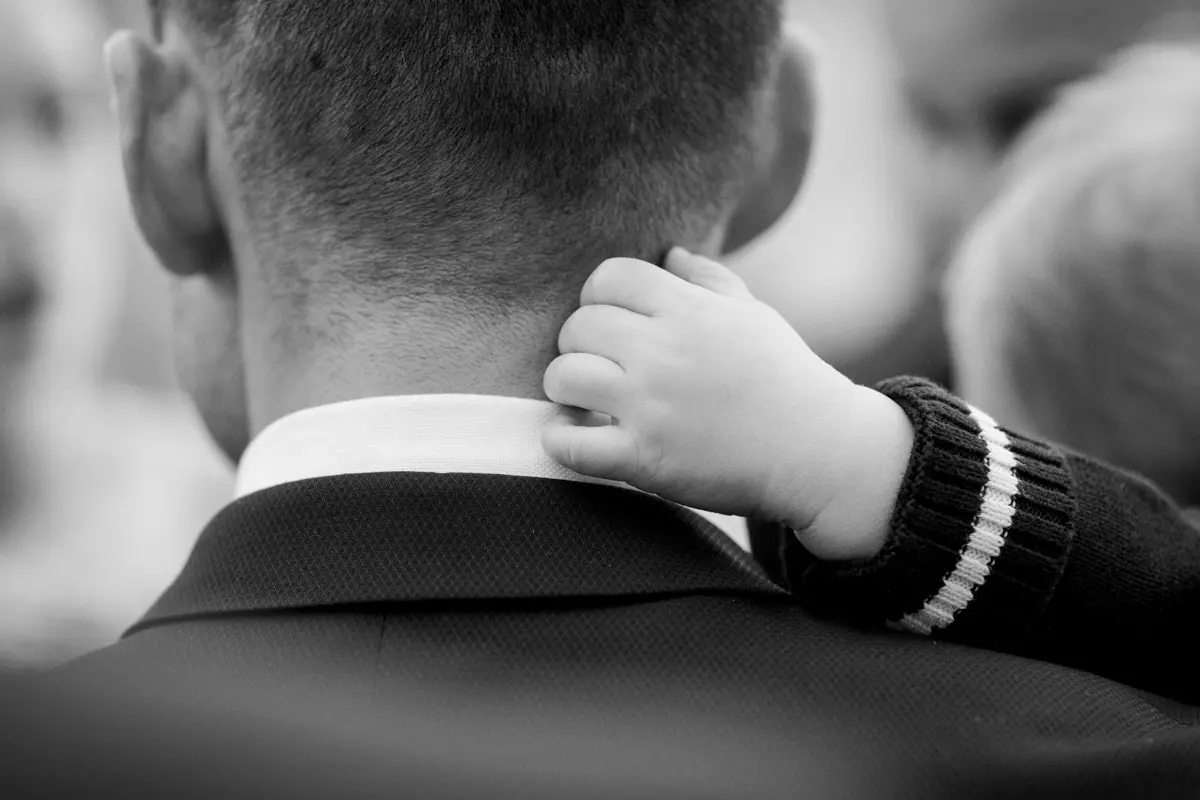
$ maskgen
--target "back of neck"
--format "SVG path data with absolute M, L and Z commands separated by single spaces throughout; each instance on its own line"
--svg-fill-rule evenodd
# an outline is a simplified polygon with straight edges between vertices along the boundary
M 296 341 L 297 333 L 277 332 L 261 347 L 256 347 L 257 363 L 247 362 L 247 379 L 252 427 L 256 432 L 280 417 L 305 408 L 368 397 L 420 394 L 481 394 L 545 400 L 541 379 L 546 368 L 557 355 L 557 333 L 573 309 L 566 304 L 561 309 L 514 313 L 506 317 L 453 314 L 444 309 L 362 315 L 336 320 L 337 330 L 318 335 L 304 334 L 304 341 Z

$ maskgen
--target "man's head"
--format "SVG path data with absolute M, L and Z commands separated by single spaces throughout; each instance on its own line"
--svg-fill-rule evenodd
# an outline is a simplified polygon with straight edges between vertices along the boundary
M 772 86 L 779 62 L 781 15 L 779 0 L 692 0 L 511 3 L 500 0 L 159 0 L 153 45 L 126 36 L 112 41 L 108 50 L 123 123 L 127 176 L 143 232 L 165 266 L 184 279 L 179 304 L 183 376 L 227 450 L 237 452 L 248 428 L 239 411 L 242 355 L 254 429 L 296 404 L 318 399 L 283 372 L 321 348 L 356 352 L 356 372 L 376 370 L 395 346 L 423 363 L 392 381 L 391 391 L 438 388 L 431 376 L 453 352 L 470 361 L 471 343 L 520 346 L 541 352 L 554 343 L 548 320 L 563 318 L 588 269 L 613 254 L 659 259 L 673 243 L 716 248 L 755 162 L 772 148 Z M 344 369 L 310 364 L 329 383 L 355 383 Z M 259 399 L 283 391 L 305 398 Z
M 1012 154 L 998 197 L 968 237 L 947 282 L 950 332 L 961 393 L 1003 421 L 1147 475 L 1183 502 L 1200 503 L 1200 290 L 1200 45 L 1155 45 L 1131 50 L 1101 77 L 1072 88 L 1031 130 Z

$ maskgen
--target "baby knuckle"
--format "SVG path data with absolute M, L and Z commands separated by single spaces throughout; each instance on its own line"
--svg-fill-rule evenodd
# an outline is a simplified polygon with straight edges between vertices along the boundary
M 641 480 L 650 485 L 655 485 L 662 475 L 664 460 L 664 448 L 662 438 L 657 435 L 651 434 L 637 437 L 635 441 L 635 471 Z
M 543 377 L 543 390 L 552 401 L 562 397 L 569 382 L 567 365 L 561 357 L 552 362 L 547 368 Z
M 572 469 L 581 469 L 585 462 L 585 443 L 581 440 L 574 437 L 568 440 L 565 450 L 565 466 Z
M 587 325 L 588 315 L 584 313 L 586 308 L 575 311 L 566 321 L 560 330 L 559 337 L 559 346 L 560 352 L 567 352 L 571 350 L 575 343 L 579 341 L 582 330 Z
M 600 264 L 592 274 L 588 281 L 593 289 L 602 291 L 622 282 L 628 275 L 627 263 L 622 259 L 608 259 Z

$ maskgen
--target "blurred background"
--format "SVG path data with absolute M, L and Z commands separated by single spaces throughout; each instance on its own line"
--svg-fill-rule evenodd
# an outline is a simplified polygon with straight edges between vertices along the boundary
M 169 312 L 165 281 L 138 237 L 128 210 L 100 47 L 111 30 L 144 26 L 142 0 L 4 0 L 0 10 L 0 330 L 0 663 L 23 665 L 57 661 L 111 641 L 149 606 L 178 570 L 201 526 L 230 496 L 232 477 L 173 383 L 169 351 Z
M 143 0 L 3 0 L 0 4 L 0 422 L 0 665 L 48 664 L 112 641 L 173 579 L 202 525 L 231 495 L 232 476 L 172 382 L 167 284 L 138 238 L 127 208 L 101 58 L 101 43 L 116 28 L 145 28 Z M 1163 16 L 1200 3 L 1176 0 L 789 0 L 789 14 L 810 32 L 817 63 L 818 116 L 814 157 L 806 188 L 788 213 L 761 238 L 728 257 L 758 295 L 775 304 L 822 355 L 863 382 L 907 371 L 947 379 L 948 365 L 938 299 L 941 274 L 959 236 L 988 198 L 995 171 L 1006 151 L 1064 83 L 1083 76 Z

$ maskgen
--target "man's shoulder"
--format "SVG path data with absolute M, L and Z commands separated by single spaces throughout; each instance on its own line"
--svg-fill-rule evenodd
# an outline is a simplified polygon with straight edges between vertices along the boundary
M 777 738 L 770 728 L 751 726 L 701 707 L 680 707 L 669 717 L 651 717 L 618 696 L 608 705 L 569 699 L 549 706 L 529 697 L 458 695 L 428 686 L 392 686 L 386 696 L 346 695 L 318 681 L 290 686 L 259 686 L 224 680 L 197 687 L 187 698 L 168 688 L 169 679 L 158 675 L 140 686 L 101 691 L 86 681 L 49 683 L 0 680 L 0 710 L 14 735 L 0 735 L 7 766 L 0 773 L 0 792 L 8 796 L 66 796 L 213 797 L 217 796 L 390 797 L 414 793 L 431 797 L 656 797 L 784 797 L 803 784 L 805 796 L 859 796 L 869 787 L 848 749 L 820 719 L 807 720 L 804 737 Z M 896 790 L 890 797 L 913 796 Z
M 691 788 L 681 796 L 706 796 L 689 777 L 788 780 L 860 781 L 863 793 L 919 778 L 923 797 L 950 796 L 948 786 L 979 796 L 1125 796 L 1105 790 L 1102 774 L 1126 791 L 1138 785 L 1151 798 L 1200 781 L 1200 740 L 1147 698 L 1093 677 L 1002 655 L 920 641 L 897 634 L 864 634 L 813 620 L 791 605 L 737 596 L 693 596 L 567 607 L 488 604 L 487 608 L 409 608 L 389 614 L 348 613 L 332 623 L 304 614 L 281 624 L 235 617 L 201 630 L 179 625 L 147 630 L 41 678 L 39 693 L 6 694 L 0 681 L 0 704 L 39 715 L 34 734 L 93 756 L 107 737 L 120 736 L 115 750 L 131 770 L 147 754 L 162 753 L 161 765 L 229 763 L 246 767 L 233 786 L 252 779 L 242 746 L 275 769 L 296 751 L 341 770 L 343 754 L 372 754 L 359 768 L 415 764 L 436 745 L 458 762 L 515 778 L 537 766 L 523 759 L 533 741 L 572 777 L 588 752 L 624 777 L 618 766 L 649 770 L 651 749 L 669 785 Z M 723 775 L 710 774 L 702 754 L 720 751 Z M 1077 754 L 1072 760 L 1045 756 L 1065 748 Z M 334 650 L 349 645 L 349 658 L 333 662 Z M 297 637 L 323 643 L 307 654 Z M 473 760 L 498 751 L 509 756 L 479 763 Z M 165 744 L 187 742 L 184 753 Z M 990 781 L 1005 790 L 984 793 Z
M 46 685 L 77 685 L 107 694 L 136 692 L 147 686 L 157 686 L 160 692 L 185 697 L 221 692 L 223 687 L 277 687 L 312 681 L 339 685 L 360 690 L 371 683 L 378 657 L 382 613 L 368 609 L 294 609 L 261 614 L 234 614 L 204 618 L 174 620 L 130 632 L 118 641 L 43 672 L 36 677 Z

